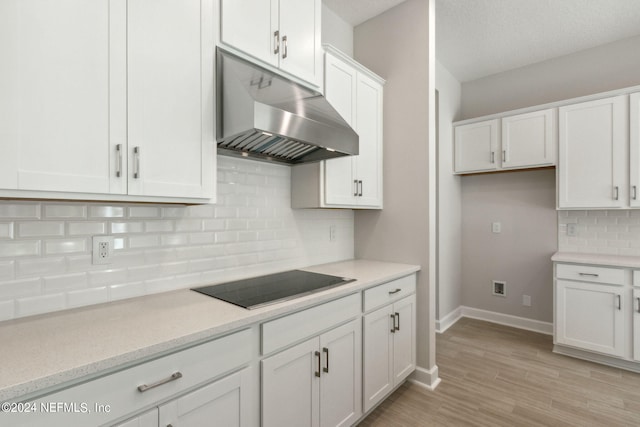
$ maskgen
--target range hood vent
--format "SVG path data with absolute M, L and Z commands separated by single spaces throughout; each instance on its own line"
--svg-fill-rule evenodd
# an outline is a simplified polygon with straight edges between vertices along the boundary
M 290 164 L 308 163 L 342 156 L 358 154 L 358 136 L 322 95 L 219 48 L 217 52 L 218 84 L 217 110 L 218 114 L 217 138 L 219 154 L 237 156 Z

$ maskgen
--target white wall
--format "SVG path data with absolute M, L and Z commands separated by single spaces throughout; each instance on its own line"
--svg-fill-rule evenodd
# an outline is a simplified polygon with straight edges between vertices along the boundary
M 462 119 L 469 118 L 581 96 L 640 84 L 640 35 L 594 48 L 472 81 L 463 83 L 462 112 Z
M 353 27 L 336 14 L 323 3 L 322 8 L 322 44 L 327 43 L 332 45 L 346 54 L 351 57 L 353 57 Z
M 462 302 L 464 306 L 551 323 L 553 302 L 552 295 L 553 282 L 551 257 L 557 250 L 557 215 L 555 209 L 555 170 L 538 170 L 468 176 L 462 177 L 462 228 L 463 242 L 462 247 L 463 283 Z M 507 298 L 492 295 L 492 280 L 507 281 Z M 532 307 L 526 307 L 522 305 L 522 295 L 531 295 Z M 492 232 L 492 222 L 500 222 L 502 231 L 499 235 Z
M 142 295 L 268 273 L 316 264 L 353 258 L 353 213 L 348 210 L 291 210 L 290 205 L 290 167 L 218 156 L 218 185 L 219 203 L 215 205 L 181 206 L 169 205 L 64 202 L 0 201 L 0 320 L 105 302 Z M 110 234 L 116 236 L 116 248 L 113 265 L 91 265 L 91 235 Z M 329 225 L 337 226 L 337 241 L 329 241 Z
M 453 174 L 453 139 L 451 123 L 459 119 L 461 104 L 461 85 L 449 71 L 437 61 L 436 68 L 436 88 L 438 92 L 438 196 L 438 251 L 437 298 L 436 321 L 441 320 L 458 308 L 462 303 L 461 246 L 461 177 Z
M 355 59 L 387 80 L 384 89 L 384 209 L 380 211 L 356 211 L 355 216 L 355 257 L 421 265 L 422 270 L 418 273 L 417 298 L 417 354 L 418 374 L 425 374 L 419 380 L 429 384 L 438 371 L 435 362 L 435 287 L 430 288 L 430 275 L 435 274 L 430 268 L 430 245 L 435 243 L 435 234 L 430 234 L 430 208 L 436 208 L 429 197 L 435 198 L 435 193 L 429 191 L 429 184 L 435 185 L 435 155 L 430 157 L 431 150 L 435 151 L 435 138 L 430 135 L 435 133 L 434 84 L 435 61 L 433 47 L 433 1 L 409 0 L 354 28 L 354 47 Z

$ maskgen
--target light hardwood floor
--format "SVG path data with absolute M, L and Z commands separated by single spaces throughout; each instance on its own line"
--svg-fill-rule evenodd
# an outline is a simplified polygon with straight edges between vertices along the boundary
M 402 386 L 363 421 L 360 426 L 561 426 L 640 426 L 640 374 L 626 371 L 551 353 L 553 337 L 481 321 L 463 318 L 443 334 L 437 335 L 437 362 L 442 382 L 433 393 L 408 382 Z

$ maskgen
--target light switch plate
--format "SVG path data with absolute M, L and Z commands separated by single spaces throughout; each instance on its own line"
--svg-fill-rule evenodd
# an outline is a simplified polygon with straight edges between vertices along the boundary
M 499 222 L 493 222 L 492 225 L 492 232 L 498 234 L 496 233 L 501 233 L 501 223 Z

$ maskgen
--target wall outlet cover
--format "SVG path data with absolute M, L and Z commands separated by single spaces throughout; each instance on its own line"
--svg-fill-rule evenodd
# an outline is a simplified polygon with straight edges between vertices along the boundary
M 111 264 L 112 260 L 114 244 L 114 237 L 112 236 L 98 235 L 100 236 L 93 236 L 92 241 L 92 264 L 96 265 Z

